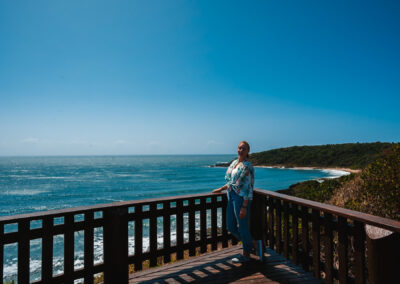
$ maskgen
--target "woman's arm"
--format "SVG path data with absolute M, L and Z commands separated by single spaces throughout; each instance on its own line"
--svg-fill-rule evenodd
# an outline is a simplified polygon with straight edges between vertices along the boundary
M 214 193 L 218 193 L 222 191 L 222 190 L 226 190 L 228 187 L 226 183 L 225 185 L 217 189 L 215 189 L 211 192 Z

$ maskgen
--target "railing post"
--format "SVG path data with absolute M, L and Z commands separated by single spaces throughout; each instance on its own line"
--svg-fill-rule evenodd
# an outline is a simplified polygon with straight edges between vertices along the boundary
M 324 243 L 325 249 L 324 247 L 325 257 L 325 263 L 324 267 L 325 271 L 325 283 L 328 284 L 333 284 L 334 280 L 334 276 L 333 255 L 333 244 L 334 240 L 333 235 L 333 225 L 332 214 L 328 213 L 324 213 L 324 224 L 325 230 Z
M 339 216 L 338 219 L 338 246 L 339 268 L 339 283 L 342 284 L 346 284 L 348 281 L 348 235 L 347 222 L 347 218 Z
M 262 239 L 263 232 L 262 227 L 262 217 L 260 213 L 261 213 L 261 207 L 262 196 L 257 195 L 259 194 L 254 194 L 254 196 L 253 200 L 251 204 L 250 219 L 249 217 L 250 223 L 250 230 L 253 238 L 257 240 Z
M 298 208 L 297 204 L 292 203 L 292 230 L 293 234 L 292 243 L 293 244 L 292 248 L 293 260 L 296 265 L 300 264 L 299 263 L 299 256 L 298 237 Z
M 222 194 L 222 203 L 223 201 L 222 210 L 222 231 L 223 239 L 222 244 L 223 248 L 224 248 L 228 247 L 228 234 L 226 220 L 227 209 L 226 211 L 227 205 L 227 197 L 225 193 L 223 196 Z
M 314 277 L 318 279 L 321 278 L 320 271 L 320 212 L 317 210 L 312 210 L 312 226 L 313 242 L 312 249 L 313 259 L 313 263 Z
M 365 265 L 365 233 L 364 226 L 362 222 L 356 221 L 354 223 L 354 249 L 355 275 L 355 284 L 364 284 L 366 283 L 365 272 L 366 272 Z
M 261 243 L 261 251 L 257 252 L 262 262 L 264 258 L 265 244 L 266 235 L 265 237 L 266 215 L 266 199 L 263 195 L 255 194 L 251 205 L 250 220 L 250 227 L 251 233 L 254 239 L 259 243 L 258 247 Z
M 18 242 L 18 283 L 29 283 L 30 274 L 29 269 L 29 257 L 30 253 L 29 232 L 29 220 L 23 220 L 18 223 L 18 231 L 19 235 Z
M 274 199 L 270 197 L 268 200 L 269 201 L 268 204 L 269 208 L 268 209 L 268 218 L 269 236 L 269 247 L 274 250 L 275 238 L 274 217 Z
M 400 283 L 400 263 L 399 259 L 400 253 L 400 234 L 383 229 L 367 225 L 365 226 L 367 243 L 367 252 L 369 283 L 373 283 L 377 284 L 384 283 Z
M 308 209 L 306 206 L 302 206 L 301 213 L 302 225 L 301 232 L 302 252 L 302 261 L 301 259 L 303 269 L 306 271 L 310 270 L 309 269 L 309 227 L 308 218 L 309 212 L 308 214 Z
M 128 278 L 129 274 L 128 267 L 128 207 L 113 207 L 105 210 L 104 215 L 105 224 L 104 227 L 104 263 L 105 267 L 104 272 L 104 284 L 113 283 L 128 283 Z
M 49 217 L 43 219 L 43 230 L 44 232 L 42 240 L 42 280 L 45 282 L 50 282 L 52 278 L 53 272 L 53 218 Z

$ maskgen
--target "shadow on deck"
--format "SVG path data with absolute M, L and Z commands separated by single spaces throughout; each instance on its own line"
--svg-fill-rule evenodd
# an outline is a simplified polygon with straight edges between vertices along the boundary
M 263 263 L 256 260 L 243 264 L 233 264 L 231 259 L 242 252 L 240 246 L 235 246 L 195 257 L 162 266 L 163 267 L 153 268 L 131 274 L 129 278 L 129 283 L 139 283 L 143 284 L 154 283 L 243 283 L 247 282 L 252 283 L 322 283 L 321 281 L 314 278 L 312 274 L 295 265 L 271 249 L 267 249 L 266 254 L 266 259 Z

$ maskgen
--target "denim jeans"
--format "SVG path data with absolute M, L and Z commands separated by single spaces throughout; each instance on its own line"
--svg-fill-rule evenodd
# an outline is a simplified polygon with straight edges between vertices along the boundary
M 235 192 L 233 190 L 229 190 L 227 194 L 228 194 L 228 198 L 227 211 L 226 218 L 227 228 L 236 238 L 242 242 L 243 246 L 243 250 L 248 253 L 250 253 L 252 246 L 252 238 L 249 227 L 249 219 L 251 200 L 249 200 L 247 207 L 247 213 L 245 219 L 240 219 L 239 215 L 242 204 L 244 199 Z

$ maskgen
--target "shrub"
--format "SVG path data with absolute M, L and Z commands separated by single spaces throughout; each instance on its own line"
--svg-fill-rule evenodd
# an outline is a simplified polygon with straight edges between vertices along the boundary
M 354 209 L 375 215 L 400 220 L 400 144 L 395 144 L 390 150 L 386 151 L 385 155 L 365 168 L 361 176 L 362 182 L 362 188 L 361 195 L 357 199 L 350 201 L 346 205 Z

